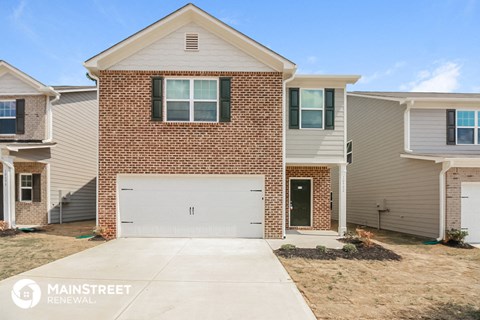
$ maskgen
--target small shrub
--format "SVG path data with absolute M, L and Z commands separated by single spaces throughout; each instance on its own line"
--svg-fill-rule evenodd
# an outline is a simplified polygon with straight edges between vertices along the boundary
M 451 230 L 447 232 L 447 234 L 448 240 L 461 244 L 463 244 L 466 236 L 468 236 L 468 231 L 464 230 L 454 229 L 452 228 Z
M 375 235 L 371 232 L 367 231 L 363 229 L 357 228 L 356 230 L 358 237 L 363 244 L 368 247 L 370 247 L 373 243 L 371 239 Z
M 281 250 L 289 251 L 292 250 L 296 249 L 296 246 L 292 244 L 284 244 L 281 246 Z
M 327 247 L 326 247 L 322 245 L 317 245 L 316 248 L 316 250 L 320 253 L 324 254 L 328 252 L 328 251 Z
M 8 225 L 6 221 L 0 220 L 0 231 L 2 231 L 2 232 L 8 229 Z
M 108 240 L 110 237 L 111 230 L 109 228 L 101 227 L 96 227 L 93 231 L 94 234 L 98 236 L 100 236 L 105 239 Z
M 342 249 L 344 251 L 348 253 L 354 253 L 358 252 L 358 250 L 355 245 L 351 244 L 345 244 Z

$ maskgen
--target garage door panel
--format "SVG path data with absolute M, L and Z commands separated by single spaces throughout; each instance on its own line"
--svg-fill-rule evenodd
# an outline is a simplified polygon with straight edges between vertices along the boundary
M 461 193 L 462 197 L 461 202 L 461 228 L 467 230 L 469 234 L 465 240 L 471 243 L 480 243 L 480 183 L 467 183 L 463 182 L 461 186 Z
M 178 177 L 160 176 L 149 176 L 122 176 L 118 178 L 119 194 L 119 201 L 120 235 L 124 237 L 252 237 L 262 238 L 263 234 L 263 176 L 238 177 L 206 176 L 184 176 Z

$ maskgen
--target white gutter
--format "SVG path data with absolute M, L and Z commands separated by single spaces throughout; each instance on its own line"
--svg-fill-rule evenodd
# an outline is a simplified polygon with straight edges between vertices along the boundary
M 88 73 L 91 78 L 96 80 L 97 106 L 97 130 L 96 157 L 96 227 L 100 226 L 99 225 L 98 215 L 99 183 L 99 178 L 98 180 L 99 174 L 99 121 L 99 83 L 100 81 L 98 77 L 89 70 Z M 120 229 L 118 227 L 118 220 L 117 223 L 117 239 L 118 237 L 118 233 Z M 118 211 L 118 207 L 117 205 L 117 209 Z M 116 219 L 118 218 L 117 216 Z
M 407 103 L 406 108 L 404 114 L 404 150 L 407 154 L 412 152 L 410 142 L 410 129 L 411 131 L 410 124 L 410 119 L 411 109 L 414 103 L 412 100 L 411 102 Z M 400 101 L 400 105 L 402 104 Z
M 288 124 L 287 121 L 287 112 L 286 99 L 287 93 L 286 88 L 286 84 L 291 81 L 295 78 L 295 73 L 296 69 L 292 72 L 292 76 L 284 80 L 282 84 L 282 105 L 283 115 L 282 120 L 283 124 L 282 137 L 282 194 L 282 229 L 283 239 L 287 238 L 286 237 L 286 222 L 285 224 L 286 218 L 286 192 L 287 188 L 286 179 L 286 132 Z
M 445 236 L 445 229 L 446 207 L 446 172 L 452 167 L 452 163 L 450 161 L 446 161 L 442 163 L 442 170 L 439 175 L 440 202 L 439 231 L 439 236 L 436 241 L 442 241 Z
M 51 142 L 53 138 L 53 119 L 52 104 L 60 99 L 60 93 L 54 91 L 55 97 L 52 101 L 48 96 L 47 99 L 47 107 L 46 114 L 47 112 L 46 121 L 46 139 L 42 141 L 45 142 Z

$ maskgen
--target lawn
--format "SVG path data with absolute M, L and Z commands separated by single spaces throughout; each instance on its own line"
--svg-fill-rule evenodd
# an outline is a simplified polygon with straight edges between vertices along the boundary
M 75 237 L 80 235 L 91 234 L 95 226 L 95 221 L 85 221 L 80 222 L 50 225 L 40 232 L 26 233 L 20 233 L 14 236 L 0 237 L 0 280 L 4 279 L 48 263 L 83 250 L 93 247 L 103 242 L 100 241 L 89 241 L 86 239 L 76 239 Z
M 331 261 L 296 258 L 279 258 L 311 307 L 318 319 L 480 319 L 480 249 L 463 249 L 448 247 L 440 244 L 434 245 L 422 245 L 423 239 L 397 233 L 381 231 L 376 236 L 376 242 L 402 256 L 402 261 L 367 261 L 338 259 Z

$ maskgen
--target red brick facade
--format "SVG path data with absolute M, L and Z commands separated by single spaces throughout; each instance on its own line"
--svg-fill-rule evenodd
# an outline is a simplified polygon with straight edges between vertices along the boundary
M 290 229 L 330 230 L 331 226 L 331 217 L 330 200 L 331 186 L 330 169 L 326 167 L 303 167 L 291 166 L 287 168 L 286 177 L 287 181 L 286 186 L 286 203 L 289 204 L 290 202 L 289 196 L 290 192 L 290 178 L 313 178 L 313 223 L 312 227 L 290 227 L 289 222 L 289 216 L 290 210 L 288 204 L 286 207 L 286 227 Z
M 116 174 L 261 174 L 265 176 L 265 238 L 281 238 L 282 232 L 282 73 L 274 72 L 179 72 L 125 71 L 101 71 L 99 85 L 99 163 L 98 218 L 100 226 L 109 228 L 111 237 L 116 237 Z M 151 120 L 151 76 L 218 77 L 231 77 L 231 123 L 169 123 Z

